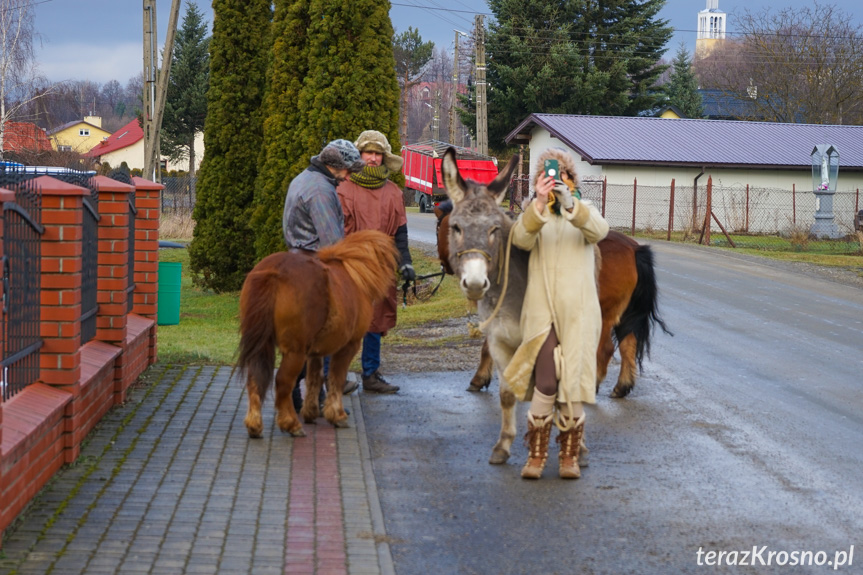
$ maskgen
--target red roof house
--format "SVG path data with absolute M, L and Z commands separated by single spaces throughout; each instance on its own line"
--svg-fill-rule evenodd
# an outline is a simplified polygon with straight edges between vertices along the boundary
M 135 118 L 88 151 L 85 156 L 118 168 L 124 161 L 130 169 L 144 169 L 144 134 L 137 118 Z
M 4 152 L 43 152 L 52 150 L 52 146 L 45 130 L 32 123 L 26 122 L 6 122 L 4 132 L 3 143 L 2 148 Z

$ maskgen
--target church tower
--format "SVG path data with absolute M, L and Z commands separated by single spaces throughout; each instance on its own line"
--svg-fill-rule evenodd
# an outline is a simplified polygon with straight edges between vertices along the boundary
M 718 0 L 707 0 L 706 9 L 702 10 L 698 13 L 698 19 L 695 60 L 698 60 L 707 56 L 713 49 L 717 43 L 725 39 L 727 15 L 718 8 Z

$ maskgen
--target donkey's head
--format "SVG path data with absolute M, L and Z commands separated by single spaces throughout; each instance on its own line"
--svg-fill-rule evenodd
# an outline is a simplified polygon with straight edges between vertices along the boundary
M 491 285 L 489 277 L 494 273 L 492 279 L 496 279 L 497 271 L 503 262 L 505 245 L 512 222 L 499 206 L 506 194 L 512 174 L 519 160 L 515 155 L 494 180 L 487 185 L 464 179 L 459 172 L 454 149 L 450 147 L 445 154 L 442 163 L 442 171 L 445 189 L 455 205 L 449 217 L 449 263 L 460 280 L 460 285 L 465 296 L 472 300 L 480 300 Z

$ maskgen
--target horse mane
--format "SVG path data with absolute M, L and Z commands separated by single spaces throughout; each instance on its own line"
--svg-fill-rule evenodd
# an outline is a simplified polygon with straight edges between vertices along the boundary
M 379 300 L 386 294 L 393 281 L 398 255 L 393 238 L 377 230 L 362 230 L 349 235 L 338 243 L 323 248 L 318 251 L 319 259 L 324 263 L 330 265 L 337 263 L 343 266 L 358 289 L 370 300 Z

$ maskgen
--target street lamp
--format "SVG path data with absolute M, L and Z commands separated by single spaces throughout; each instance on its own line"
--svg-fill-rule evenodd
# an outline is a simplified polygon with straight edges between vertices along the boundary
M 835 194 L 838 177 L 839 159 L 839 153 L 833 145 L 816 145 L 811 153 L 812 167 L 813 191 L 816 196 L 816 206 L 815 221 L 809 232 L 817 238 L 824 237 L 834 239 L 840 237 L 838 229 L 834 221 L 833 206 L 833 195 Z

